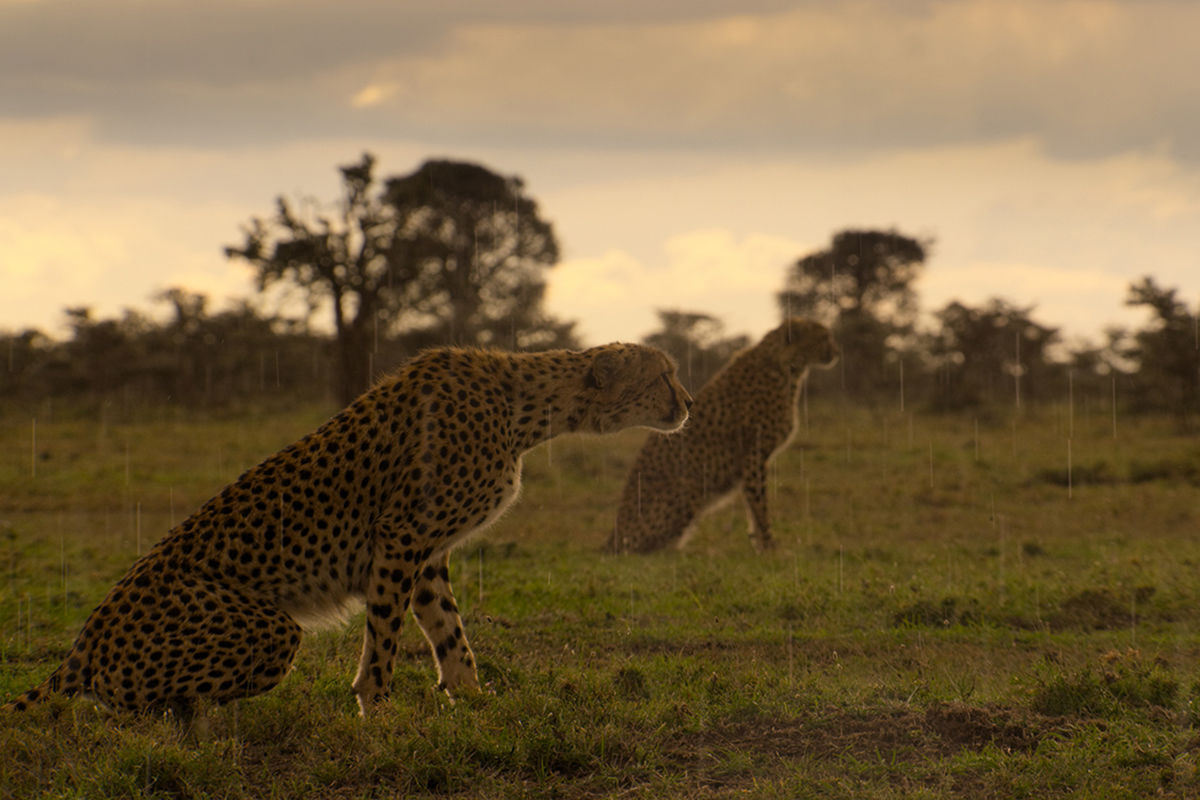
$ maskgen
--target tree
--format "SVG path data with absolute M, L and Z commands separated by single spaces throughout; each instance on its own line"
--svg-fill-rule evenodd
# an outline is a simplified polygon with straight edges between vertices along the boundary
M 1178 299 L 1176 290 L 1161 287 L 1148 275 L 1139 282 L 1130 285 L 1126 304 L 1132 306 L 1147 306 L 1155 315 L 1151 326 L 1134 334 L 1134 343 L 1129 354 L 1139 365 L 1138 373 L 1140 402 L 1145 406 L 1157 406 L 1173 412 L 1184 426 L 1190 426 L 1193 415 L 1200 413 L 1200 307 L 1195 314 L 1189 313 L 1186 304 Z
M 705 313 L 658 309 L 657 312 L 661 328 L 643 338 L 644 343 L 657 347 L 672 355 L 679 364 L 679 374 L 686 388 L 693 394 L 702 386 L 735 354 L 750 344 L 747 336 L 725 337 L 723 324 L 717 318 Z
M 71 338 L 55 351 L 55 358 L 48 364 L 54 393 L 69 395 L 108 399 L 126 387 L 142 362 L 138 336 L 151 324 L 146 317 L 127 308 L 122 318 L 96 320 L 90 307 L 71 307 L 64 310 L 71 333 Z
M 383 196 L 405 245 L 396 252 L 415 279 L 420 300 L 403 323 L 411 336 L 433 341 L 469 345 L 536 349 L 573 344 L 572 323 L 561 323 L 545 315 L 541 308 L 545 290 L 544 272 L 558 263 L 559 246 L 551 224 L 541 218 L 537 203 L 526 194 L 520 177 L 504 177 L 476 164 L 431 159 L 410 175 L 388 179 Z
M 46 371 L 55 343 L 39 329 L 27 328 L 19 332 L 0 332 L 0 400 L 8 401 L 45 396 L 49 393 Z
M 395 332 L 405 332 L 413 346 L 438 343 L 488 344 L 509 343 L 519 347 L 552 346 L 571 339 L 571 325 L 551 320 L 540 312 L 544 288 L 540 271 L 558 261 L 558 247 L 550 225 L 539 218 L 535 202 L 524 195 L 521 179 L 500 177 L 477 165 L 448 161 L 428 161 L 410 176 L 388 179 L 382 189 L 375 184 L 373 156 L 365 153 L 359 163 L 341 167 L 342 197 L 335 213 L 321 213 L 313 201 L 302 214 L 284 197 L 278 197 L 276 215 L 268 221 L 255 217 L 245 229 L 243 245 L 225 247 L 227 257 L 244 259 L 255 267 L 259 291 L 281 282 L 301 289 L 310 313 L 327 304 L 332 309 L 336 347 L 336 397 L 345 404 L 369 385 L 377 341 Z
M 864 398 L 876 395 L 890 380 L 886 367 L 900 358 L 913 337 L 919 302 L 912 284 L 920 274 L 932 242 L 907 237 L 895 231 L 847 230 L 834 234 L 829 248 L 802 257 L 787 270 L 784 289 L 776 296 L 783 315 L 807 316 L 830 324 L 843 352 L 841 373 L 847 390 Z
M 1044 326 L 1030 319 L 1033 307 L 1018 307 L 1000 298 L 992 298 L 983 307 L 973 308 L 955 300 L 933 314 L 941 327 L 931 336 L 928 350 L 938 369 L 938 379 L 933 405 L 942 410 L 984 406 L 998 402 L 1011 402 L 1017 406 L 1044 398 L 1060 368 L 1049 359 L 1049 351 L 1060 337 L 1057 329 Z
M 267 221 L 255 216 L 244 230 L 244 244 L 225 248 L 226 257 L 246 259 L 255 269 L 258 291 L 284 281 L 299 287 L 305 294 L 310 314 L 326 302 L 332 309 L 336 347 L 336 397 L 346 404 L 369 385 L 370 375 L 369 345 L 374 326 L 412 299 L 404 296 L 413 284 L 413 275 L 404 272 L 404 261 L 394 256 L 399 245 L 392 216 L 374 189 L 374 156 L 365 153 L 359 163 L 341 167 L 343 196 L 336 216 L 318 213 L 300 214 L 286 198 L 278 196 L 275 216 Z
M 1128 377 L 1138 367 L 1133 358 L 1134 346 L 1133 336 L 1122 326 L 1106 326 L 1102 332 L 1102 339 L 1099 344 L 1088 340 L 1079 340 L 1067 349 L 1067 367 L 1069 371 L 1068 393 L 1072 401 L 1086 414 L 1091 410 L 1106 409 L 1111 413 L 1117 397 L 1118 378 L 1122 386 L 1121 395 L 1127 394 Z
M 320 374 L 319 365 L 326 361 L 328 340 L 296 326 L 292 321 L 263 315 L 245 298 L 214 314 L 207 311 L 208 297 L 173 286 L 153 298 L 171 304 L 173 314 L 166 322 L 147 333 L 145 370 L 152 378 L 158 395 L 186 405 L 218 407 L 251 400 L 259 403 L 283 392 L 293 401 L 302 397 L 314 400 L 327 400 L 314 377 Z

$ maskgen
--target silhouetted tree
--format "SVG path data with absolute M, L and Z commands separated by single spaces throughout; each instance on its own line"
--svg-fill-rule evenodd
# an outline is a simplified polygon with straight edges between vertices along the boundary
M 152 344 L 148 347 L 146 371 L 153 377 L 155 392 L 185 405 L 220 406 L 253 398 L 266 399 L 283 395 L 321 400 L 326 396 L 319 388 L 328 354 L 328 338 L 316 336 L 294 321 L 261 314 L 248 300 L 240 300 L 218 313 L 207 313 L 207 296 L 173 287 L 154 297 L 172 305 L 172 318 L 149 334 Z
M 1138 396 L 1141 407 L 1165 409 L 1176 415 L 1182 424 L 1189 427 L 1194 416 L 1200 412 L 1200 307 L 1194 315 L 1177 296 L 1177 290 L 1161 287 L 1149 275 L 1138 282 L 1130 285 L 1125 304 L 1132 306 L 1146 306 L 1155 314 L 1151 327 L 1134 333 L 1134 343 L 1129 354 L 1138 364 Z
M 328 302 L 333 312 L 338 364 L 337 397 L 346 403 L 368 386 L 376 342 L 396 331 L 403 332 L 414 345 L 441 343 L 542 347 L 571 342 L 571 324 L 549 319 L 540 308 L 545 289 L 541 271 L 558 261 L 558 247 L 550 225 L 539 217 L 536 203 L 524 194 L 521 179 L 501 177 L 478 165 L 449 161 L 428 161 L 411 175 L 388 179 L 383 189 L 375 187 L 373 156 L 365 153 L 359 163 L 341 167 L 343 194 L 337 214 L 299 213 L 284 197 L 277 198 L 277 213 L 271 220 L 253 219 L 245 231 L 244 244 L 224 248 L 228 257 L 245 259 L 256 268 L 259 290 L 284 281 L 304 291 L 310 311 Z
M 715 317 L 705 313 L 658 309 L 660 329 L 646 336 L 643 341 L 661 349 L 673 356 L 679 364 L 679 374 L 686 388 L 693 393 L 706 383 L 735 353 L 748 346 L 750 340 L 745 336 L 725 337 L 723 323 Z
M 937 367 L 937 382 L 933 404 L 936 409 L 955 409 L 1001 403 L 1019 405 L 1047 398 L 1056 385 L 1053 379 L 1061 373 L 1061 366 L 1051 363 L 1048 350 L 1059 340 L 1058 329 L 1041 325 L 1030 318 L 1033 307 L 1017 307 L 1000 298 L 992 298 L 983 307 L 973 308 L 955 300 L 933 314 L 940 326 L 931 336 L 928 349 Z
M 1092 410 L 1102 409 L 1111 412 L 1119 384 L 1122 395 L 1126 394 L 1128 379 L 1137 366 L 1132 358 L 1133 348 L 1132 337 L 1124 327 L 1111 326 L 1104 329 L 1101 344 L 1085 341 L 1068 348 L 1066 365 L 1069 373 L 1068 392 L 1076 406 L 1085 414 Z
M 541 307 L 545 291 L 545 272 L 559 261 L 559 246 L 551 224 L 540 216 L 537 203 L 525 193 L 521 178 L 501 176 L 473 163 L 430 159 L 409 175 L 387 179 L 383 199 L 394 213 L 398 236 L 404 242 L 394 253 L 404 264 L 404 274 L 414 275 L 419 298 L 400 325 L 417 339 L 468 345 L 536 349 L 574 345 L 573 323 L 564 323 L 547 316 Z
M 118 414 L 132 415 L 161 405 L 222 409 L 269 405 L 281 398 L 322 402 L 327 401 L 325 366 L 328 360 L 329 337 L 315 335 L 289 321 L 263 315 L 245 299 L 222 311 L 209 314 L 206 296 L 172 287 L 154 298 L 171 304 L 173 313 L 167 321 L 129 308 L 115 318 L 97 319 L 89 307 L 66 308 L 69 337 L 58 342 L 34 330 L 0 337 L 0 399 L 6 406 L 52 399 L 74 412 L 106 407 Z
M 142 362 L 138 339 L 149 323 L 144 316 L 127 309 L 122 318 L 96 319 L 88 306 L 65 308 L 66 321 L 71 333 L 70 338 L 55 350 L 47 366 L 47 373 L 54 392 L 59 394 L 97 398 L 110 397 L 127 384 Z
M 9 401 L 46 396 L 50 390 L 47 380 L 46 369 L 56 343 L 39 329 L 27 328 L 19 332 L 0 334 L 0 399 Z
M 336 347 L 336 372 L 335 395 L 345 404 L 366 388 L 370 380 L 372 335 L 381 321 L 386 327 L 400 311 L 420 299 L 412 295 L 416 285 L 409 261 L 396 256 L 400 246 L 394 216 L 375 189 L 373 173 L 375 158 L 365 153 L 359 163 L 340 167 L 343 195 L 336 213 L 300 212 L 285 197 L 278 197 L 275 217 L 265 220 L 255 217 L 244 229 L 244 244 L 225 248 L 226 257 L 244 259 L 256 268 L 256 282 L 260 291 L 280 282 L 292 283 L 304 292 L 310 313 L 326 302 L 332 309 Z
M 807 316 L 829 323 L 842 349 L 842 365 L 832 373 L 815 376 L 816 385 L 833 380 L 843 381 L 847 391 L 861 399 L 871 399 L 895 379 L 890 369 L 911 345 L 918 308 L 917 297 L 912 285 L 923 267 L 931 242 L 918 240 L 893 231 L 847 230 L 834 234 L 830 247 L 799 259 L 787 271 L 784 288 L 777 297 L 782 314 Z

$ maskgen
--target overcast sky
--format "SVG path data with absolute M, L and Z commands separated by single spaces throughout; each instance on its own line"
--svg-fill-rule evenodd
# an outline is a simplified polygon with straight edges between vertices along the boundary
M 560 0 L 510 0 L 506 3 L 230 0 L 191 2 L 0 0 L 0 331 L 33 326 L 56 332 L 65 306 L 91 305 L 101 315 L 151 307 L 151 294 L 176 284 L 211 295 L 215 304 L 252 293 L 249 267 L 221 256 L 248 217 L 269 214 L 277 194 L 336 198 L 338 166 L 373 151 L 382 175 L 407 173 L 429 156 L 476 160 L 501 173 L 520 175 L 560 235 L 565 257 L 551 273 L 548 300 L 552 312 L 578 321 L 587 343 L 642 337 L 654 327 L 656 307 L 706 311 L 723 318 L 730 333 L 761 334 L 777 317 L 773 301 L 789 261 L 826 245 L 833 232 L 848 227 L 886 227 L 937 241 L 918 288 L 927 312 L 955 299 L 978 304 L 995 295 L 1036 307 L 1035 320 L 1092 338 L 1108 323 L 1141 324 L 1123 304 L 1127 284 L 1145 274 L 1180 290 L 1193 308 L 1200 299 L 1200 4 L 1183 0 L 1015 0 L 804 2 L 686 0 L 565 3 Z

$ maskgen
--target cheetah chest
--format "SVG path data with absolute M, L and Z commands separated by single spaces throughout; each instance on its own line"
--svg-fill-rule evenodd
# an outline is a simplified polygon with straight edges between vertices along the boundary
M 470 537 L 487 529 L 503 516 L 520 495 L 522 463 L 519 457 L 499 477 L 493 484 L 481 489 L 482 497 L 481 511 L 474 515 L 457 531 L 451 537 L 449 546 L 453 547 L 463 543 Z
M 469 533 L 486 529 L 502 516 L 515 501 L 519 495 L 521 487 L 522 459 L 517 458 L 509 469 L 505 471 L 498 485 L 495 495 L 496 500 L 493 507 L 480 524 Z

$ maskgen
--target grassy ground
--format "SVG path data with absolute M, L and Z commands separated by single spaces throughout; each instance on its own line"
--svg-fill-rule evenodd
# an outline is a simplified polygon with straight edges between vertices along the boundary
M 528 455 L 524 497 L 495 530 L 455 555 L 452 576 L 488 693 L 454 703 L 432 691 L 432 661 L 414 624 L 407 630 L 390 706 L 378 720 L 359 721 L 350 690 L 362 621 L 307 637 L 294 672 L 276 691 L 212 712 L 209 740 L 184 737 L 169 718 L 101 715 L 84 702 L 60 703 L 0 725 L 0 797 L 717 797 L 912 798 L 1193 797 L 1200 793 L 1200 576 L 1200 440 L 1179 436 L 1167 421 L 1121 419 L 1051 408 L 981 420 L 813 408 L 808 429 L 774 469 L 770 495 L 779 548 L 765 557 L 753 554 L 736 504 L 707 518 L 685 552 L 616 558 L 600 554 L 640 434 L 559 440 Z M 88 612 L 142 549 L 245 467 L 312 428 L 320 412 L 191 423 L 171 415 L 134 425 L 5 418 L 0 429 L 0 697 L 31 686 L 55 666 Z

